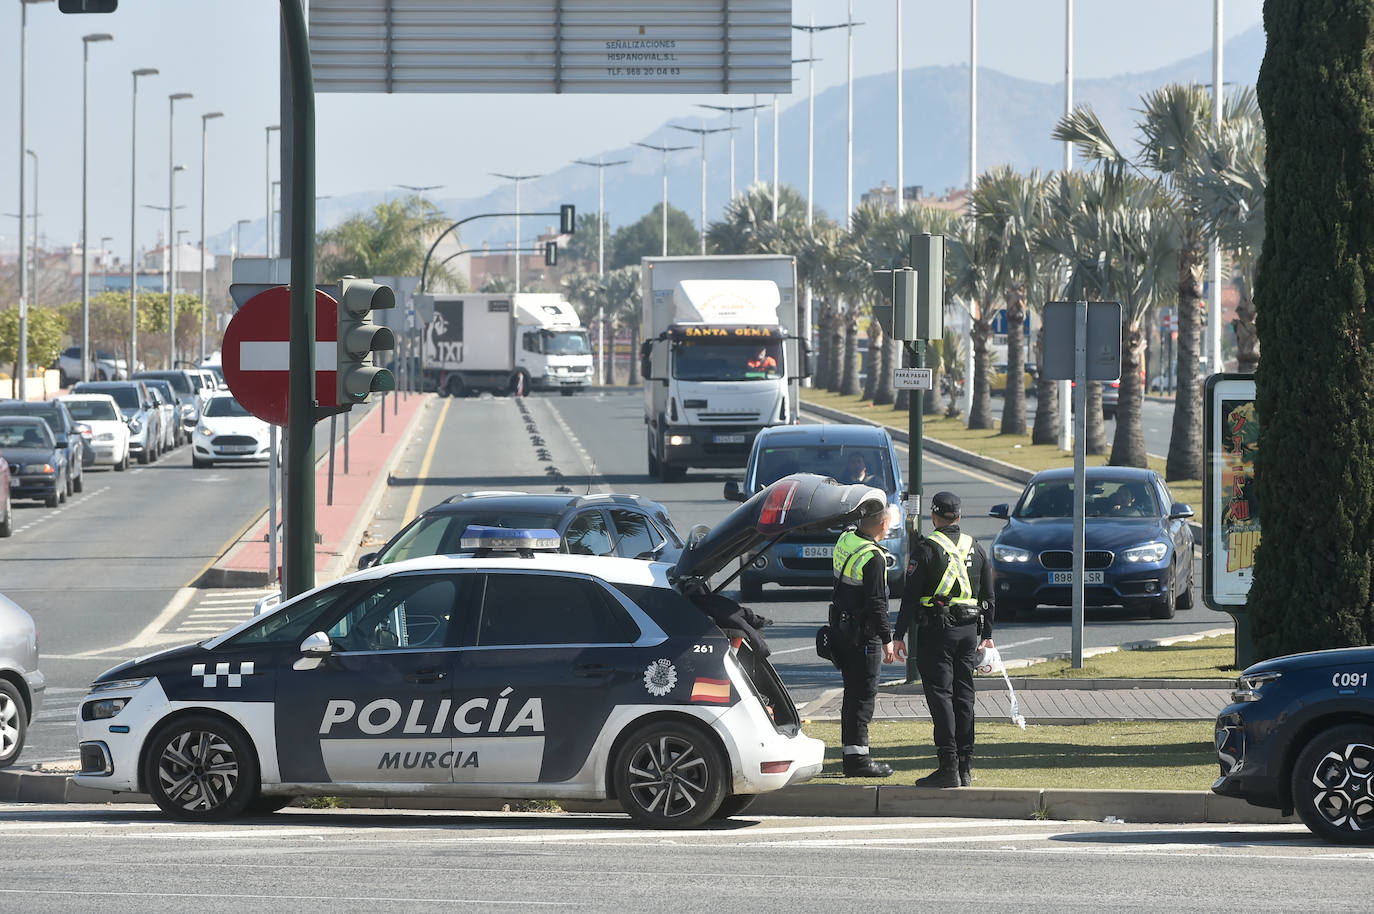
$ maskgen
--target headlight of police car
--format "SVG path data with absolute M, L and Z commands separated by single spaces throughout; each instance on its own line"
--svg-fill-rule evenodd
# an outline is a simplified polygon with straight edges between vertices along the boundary
M 1151 563 L 1161 561 L 1168 552 L 1168 544 L 1161 542 L 1154 542 L 1146 545 L 1126 550 L 1121 553 L 1121 558 L 1128 563 Z
M 994 559 L 1001 562 L 1014 563 L 1028 563 L 1031 558 L 1031 551 L 1013 546 L 1002 544 L 995 544 L 993 548 Z
M 115 696 L 98 698 L 85 702 L 82 707 L 82 720 L 97 720 L 113 718 L 132 700 L 128 694 Z M 93 685 L 91 689 L 91 695 L 113 692 L 129 693 L 136 691 L 149 681 L 149 677 L 118 680 Z
M 1233 702 L 1249 702 L 1258 701 L 1261 697 L 1260 693 L 1264 686 L 1277 680 L 1282 676 L 1281 672 L 1275 671 L 1267 671 L 1248 674 L 1244 674 L 1237 679 L 1237 686 L 1231 696 Z

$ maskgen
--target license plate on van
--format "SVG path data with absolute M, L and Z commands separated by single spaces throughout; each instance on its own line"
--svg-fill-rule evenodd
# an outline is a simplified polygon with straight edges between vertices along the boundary
M 713 436 L 713 443 L 720 444 L 743 444 L 746 439 L 746 435 L 742 434 L 717 434 Z
M 834 547 L 830 545 L 803 545 L 801 548 L 801 558 L 832 558 Z
M 1050 583 L 1068 585 L 1073 583 L 1073 575 L 1072 571 L 1052 571 L 1050 574 Z M 1084 572 L 1084 580 L 1086 584 L 1097 584 L 1099 585 L 1104 583 L 1104 572 L 1100 570 Z

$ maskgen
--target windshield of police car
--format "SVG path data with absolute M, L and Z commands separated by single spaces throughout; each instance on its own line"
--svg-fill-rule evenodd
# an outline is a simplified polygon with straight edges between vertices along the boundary
M 737 381 L 760 380 L 780 377 L 783 356 L 781 341 L 777 340 L 708 338 L 710 339 L 686 339 L 673 344 L 673 374 L 678 380 L 699 381 Z

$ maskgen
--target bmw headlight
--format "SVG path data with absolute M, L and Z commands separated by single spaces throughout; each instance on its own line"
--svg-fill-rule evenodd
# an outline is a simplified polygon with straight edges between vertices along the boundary
M 1018 547 L 1002 544 L 993 544 L 993 556 L 996 561 L 1011 563 L 1028 563 L 1032 557 L 1030 551 Z
M 1258 701 L 1261 697 L 1260 693 L 1264 686 L 1279 679 L 1282 674 L 1277 671 L 1264 671 L 1266 672 L 1246 673 L 1237 678 L 1236 687 L 1231 696 L 1233 702 L 1249 702 Z
M 1152 563 L 1161 561 L 1168 552 L 1169 548 L 1168 544 L 1163 542 L 1155 542 L 1123 551 L 1120 556 L 1126 563 Z

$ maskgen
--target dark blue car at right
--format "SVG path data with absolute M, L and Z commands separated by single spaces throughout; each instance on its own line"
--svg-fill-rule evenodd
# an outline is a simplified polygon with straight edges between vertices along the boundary
M 1211 789 L 1216 793 L 1245 800 L 1252 805 L 1297 813 L 1307 827 L 1326 841 L 1347 844 L 1374 844 L 1374 646 L 1300 653 L 1263 661 L 1246 668 L 1238 679 L 1231 703 L 1218 714 L 1215 737 L 1221 775 Z

